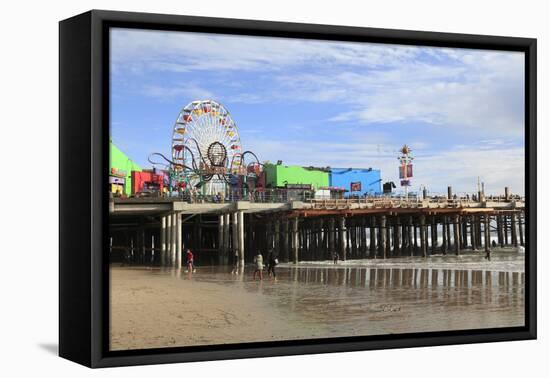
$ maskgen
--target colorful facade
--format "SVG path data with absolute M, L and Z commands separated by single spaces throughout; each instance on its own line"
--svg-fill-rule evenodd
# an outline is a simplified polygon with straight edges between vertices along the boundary
M 381 174 L 380 170 L 372 169 L 340 168 L 332 168 L 330 176 L 330 187 L 339 187 L 347 189 L 346 196 L 355 195 L 374 195 L 382 193 L 381 184 Z
M 131 191 L 132 195 L 145 192 L 150 192 L 163 193 L 165 177 L 164 172 L 151 170 L 141 171 L 137 171 L 133 170 L 131 174 Z
M 298 166 L 288 166 L 271 164 L 267 164 L 263 166 L 265 174 L 265 184 L 267 188 L 283 188 L 289 184 L 310 184 L 313 190 L 317 189 L 317 188 L 329 186 L 329 172 L 325 170 L 317 168 L 310 168 Z
M 109 172 L 110 192 L 124 194 L 129 197 L 132 193 L 132 171 L 142 171 L 141 167 L 134 162 L 110 141 L 109 156 Z

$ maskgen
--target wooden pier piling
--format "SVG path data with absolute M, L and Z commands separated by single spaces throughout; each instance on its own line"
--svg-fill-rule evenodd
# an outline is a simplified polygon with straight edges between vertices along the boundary
M 431 254 L 433 255 L 437 253 L 438 242 L 437 225 L 437 220 L 436 216 L 432 216 L 431 219 Z
M 490 238 L 490 219 L 489 215 L 485 215 L 484 218 L 484 227 L 485 245 L 486 259 L 490 260 L 491 254 L 491 248 L 490 243 L 491 245 Z
M 174 268 L 178 269 L 181 268 L 182 264 L 182 251 L 183 247 L 182 230 L 182 217 L 181 213 L 177 213 L 175 214 L 176 224 L 176 254 L 174 260 Z
M 446 255 L 448 248 L 448 240 L 447 242 L 448 236 L 448 228 L 447 217 L 443 215 L 442 220 L 442 242 L 441 251 L 443 255 Z
M 297 217 L 293 219 L 292 224 L 292 241 L 293 263 L 296 264 L 298 263 L 298 258 L 299 258 L 298 254 L 299 246 L 299 237 L 298 233 L 299 223 L 298 217 Z
M 383 216 L 380 216 L 380 245 L 380 253 L 382 258 L 385 259 L 386 257 L 386 216 L 382 215 Z
M 420 240 L 421 247 L 421 251 L 422 257 L 426 258 L 427 256 L 427 241 L 426 234 L 427 236 L 426 227 L 426 219 L 425 215 L 421 214 L 420 217 L 420 234 L 421 242 Z
M 370 241 L 369 245 L 370 253 L 371 258 L 376 258 L 376 229 L 376 219 L 373 215 L 370 218 L 370 224 L 369 233 Z
M 518 246 L 518 241 L 516 225 L 516 213 L 512 213 L 510 217 L 511 219 L 511 240 L 512 244 L 516 249 Z
M 339 220 L 339 243 L 340 251 L 339 249 L 340 258 L 345 261 L 347 257 L 346 252 L 347 252 L 346 245 L 347 240 L 346 235 L 345 217 L 340 217 Z
M 397 256 L 401 256 L 402 252 L 402 239 L 401 230 L 402 232 L 401 220 L 399 216 L 398 215 L 395 219 L 394 232 L 394 255 Z
M 521 246 L 524 246 L 524 238 L 523 219 L 521 212 L 518 216 L 518 221 L 519 237 L 519 241 Z
M 496 217 L 497 229 L 497 242 L 500 248 L 504 247 L 503 224 L 502 216 L 501 215 L 497 215 Z
M 455 253 L 458 257 L 460 250 L 460 238 L 461 240 L 460 233 L 459 221 L 460 217 L 457 213 L 455 216 L 454 214 L 453 225 L 453 233 L 454 247 Z
M 162 215 L 161 220 L 161 229 L 160 233 L 161 237 L 161 252 L 160 256 L 161 266 L 165 266 L 166 264 L 166 255 L 167 251 L 166 247 L 167 243 L 167 217 Z

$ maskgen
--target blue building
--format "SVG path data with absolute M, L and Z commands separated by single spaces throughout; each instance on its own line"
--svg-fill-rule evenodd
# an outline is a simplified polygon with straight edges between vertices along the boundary
M 382 193 L 381 173 L 380 170 L 373 169 L 347 168 L 332 168 L 330 174 L 330 187 L 341 187 L 347 190 L 345 196 L 356 195 L 374 195 Z M 354 186 L 352 189 L 352 182 Z

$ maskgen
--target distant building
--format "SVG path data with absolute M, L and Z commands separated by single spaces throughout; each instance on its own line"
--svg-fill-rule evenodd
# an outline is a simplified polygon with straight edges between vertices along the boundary
M 329 186 L 329 171 L 324 168 L 320 168 L 296 166 L 288 166 L 276 164 L 264 164 L 265 180 L 265 184 L 266 188 L 285 188 L 290 185 L 310 185 L 312 190 L 316 190 L 317 188 Z
M 163 191 L 164 187 L 165 177 L 164 172 L 154 169 L 152 170 L 132 171 L 131 176 L 131 192 L 133 196 L 140 195 L 160 195 Z
M 132 171 L 142 171 L 141 167 L 139 166 L 110 141 L 109 153 L 109 188 L 110 192 L 118 194 L 124 194 L 129 197 L 132 193 Z
M 352 195 L 376 195 L 382 193 L 381 173 L 379 169 L 343 168 L 332 168 L 330 174 L 330 187 L 337 188 L 342 188 L 346 190 L 345 195 L 348 197 Z

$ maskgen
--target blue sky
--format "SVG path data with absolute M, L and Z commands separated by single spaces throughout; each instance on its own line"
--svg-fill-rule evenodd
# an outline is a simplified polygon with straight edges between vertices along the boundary
M 524 194 L 524 58 L 523 53 L 375 44 L 335 42 L 191 33 L 114 29 L 111 33 L 111 133 L 113 142 L 142 166 L 148 166 L 147 157 L 152 152 L 170 153 L 172 128 L 180 110 L 193 100 L 215 99 L 228 109 L 237 125 L 244 150 L 253 150 L 263 162 L 282 160 L 285 164 L 382 169 L 383 180 L 398 181 L 397 151 L 405 142 L 412 148 L 415 159 L 413 191 L 424 185 L 432 192 L 445 193 L 447 185 L 453 185 L 456 192 L 475 192 L 478 175 L 484 181 L 487 193 L 501 193 L 506 185 L 515 193 Z

